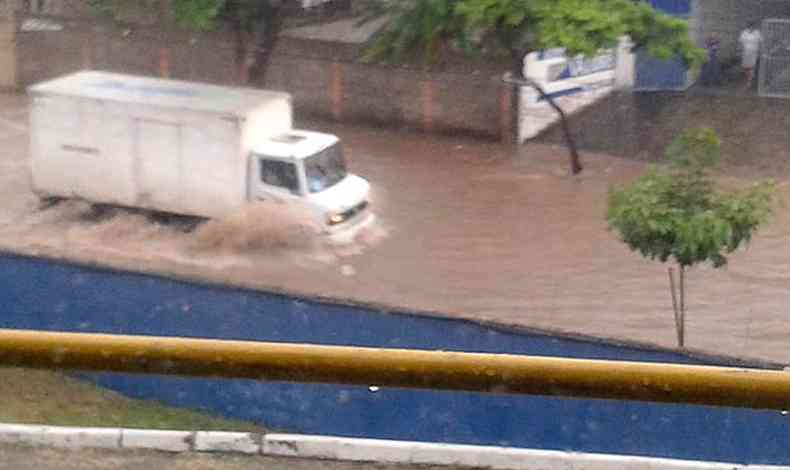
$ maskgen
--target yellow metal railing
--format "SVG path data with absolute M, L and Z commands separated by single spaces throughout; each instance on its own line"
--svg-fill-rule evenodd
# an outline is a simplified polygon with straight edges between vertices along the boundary
M 635 362 L 570 359 L 529 356 L 367 348 L 162 337 L 49 332 L 0 329 L 0 365 L 35 368 L 257 379 L 281 381 L 350 384 L 503 393 L 682 403 L 784 410 L 790 409 L 790 374 L 782 371 Z

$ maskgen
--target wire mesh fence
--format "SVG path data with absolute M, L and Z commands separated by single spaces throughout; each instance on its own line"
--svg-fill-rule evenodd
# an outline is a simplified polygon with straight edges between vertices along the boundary
M 759 75 L 758 80 L 759 92 L 760 96 L 783 97 L 790 97 L 790 19 L 767 19 L 762 22 L 762 53 L 760 58 Z

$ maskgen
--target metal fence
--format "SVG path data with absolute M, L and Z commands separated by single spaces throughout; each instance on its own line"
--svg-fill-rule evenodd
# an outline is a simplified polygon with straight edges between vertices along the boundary
M 767 19 L 763 21 L 761 30 L 763 38 L 759 68 L 759 95 L 774 97 L 790 97 L 790 19 Z

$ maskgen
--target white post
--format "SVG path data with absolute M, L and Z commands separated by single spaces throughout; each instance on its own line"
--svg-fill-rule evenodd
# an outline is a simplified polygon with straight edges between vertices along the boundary
M 615 84 L 615 89 L 620 90 L 624 90 L 633 89 L 635 84 L 636 64 L 635 54 L 631 50 L 633 44 L 628 37 L 623 37 L 619 42 L 616 51 Z

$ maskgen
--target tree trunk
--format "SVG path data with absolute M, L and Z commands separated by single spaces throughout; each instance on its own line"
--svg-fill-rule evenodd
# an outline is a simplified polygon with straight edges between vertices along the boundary
M 569 158 L 572 175 L 580 173 L 583 169 L 575 140 L 572 134 L 567 116 L 565 112 L 543 88 L 535 81 L 524 76 L 523 71 L 523 64 L 526 53 L 521 53 L 512 48 L 509 48 L 513 64 L 513 72 L 514 76 L 528 85 L 538 92 L 539 96 L 549 104 L 559 116 L 564 139 L 569 153 Z M 520 101 L 518 94 L 518 86 L 514 84 L 514 102 L 517 103 Z
M 679 285 L 676 286 L 673 267 L 668 268 L 668 273 L 669 277 L 675 323 L 677 336 L 678 346 L 681 348 L 685 347 L 685 266 L 679 264 Z
M 570 125 L 565 112 L 543 88 L 533 80 L 527 79 L 527 81 L 533 89 L 535 89 L 538 93 L 555 111 L 559 116 L 565 142 L 569 152 L 570 165 L 572 174 L 575 175 L 579 173 L 583 170 L 575 140 L 571 132 Z
M 674 271 L 672 267 L 669 267 L 668 270 L 672 302 L 674 319 L 674 323 L 676 328 L 677 340 L 679 346 L 682 342 L 680 331 L 680 320 L 675 281 Z
M 680 323 L 680 343 L 679 345 L 682 349 L 685 345 L 685 315 L 686 311 L 685 302 L 685 274 L 686 268 L 682 264 L 680 267 Z
M 255 46 L 255 66 L 251 78 L 257 83 L 262 84 L 265 79 L 273 52 L 277 44 L 283 24 L 284 17 L 286 13 L 286 9 L 283 2 L 276 6 L 272 6 L 266 20 L 267 21 L 263 36 L 259 42 Z
M 248 54 L 248 41 L 246 32 L 241 21 L 237 17 L 233 22 L 233 29 L 235 41 L 235 54 L 236 76 L 237 84 L 244 85 L 247 83 L 249 76 L 249 70 L 247 58 Z

